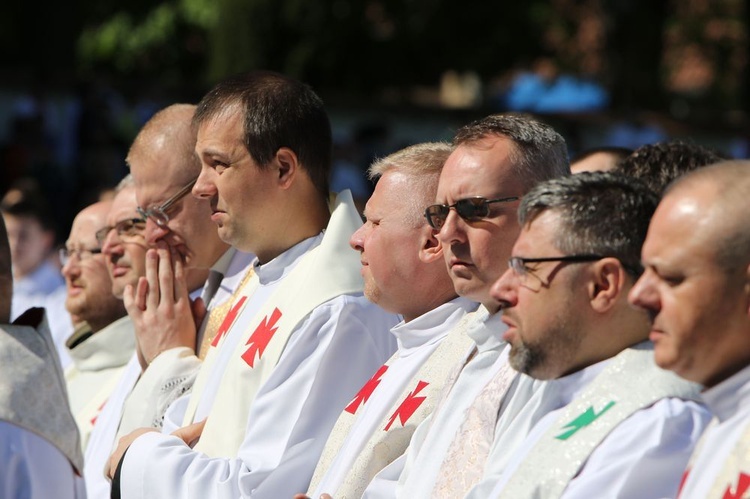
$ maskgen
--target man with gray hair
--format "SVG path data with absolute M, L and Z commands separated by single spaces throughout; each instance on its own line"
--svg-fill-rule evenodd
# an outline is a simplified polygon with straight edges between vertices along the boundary
M 607 173 L 586 173 L 542 183 L 525 196 L 518 213 L 522 231 L 513 247 L 509 268 L 493 287 L 492 294 L 500 303 L 505 330 L 502 337 L 511 344 L 510 363 L 514 368 L 534 378 L 551 381 L 555 397 L 548 413 L 535 424 L 524 441 L 509 457 L 492 493 L 484 497 L 522 498 L 527 497 L 675 497 L 681 471 L 711 415 L 697 400 L 698 388 L 659 368 L 654 364 L 646 314 L 629 306 L 626 296 L 640 273 L 639 254 L 657 199 L 642 183 L 624 176 Z
M 654 343 L 654 353 L 656 364 L 704 387 L 703 398 L 714 415 L 714 420 L 692 457 L 684 476 L 680 498 L 712 498 L 745 497 L 750 489 L 750 464 L 747 451 L 750 434 L 750 317 L 747 310 L 750 299 L 750 233 L 746 213 L 750 189 L 750 161 L 731 161 L 710 166 L 686 175 L 670 186 L 653 216 L 642 252 L 645 271 L 630 293 L 630 302 L 645 311 L 650 319 L 650 338 Z
M 370 379 L 342 412 L 329 438 L 310 485 L 313 498 L 326 491 L 337 497 L 360 497 L 374 475 L 403 453 L 415 428 L 433 409 L 452 363 L 446 361 L 452 357 L 457 361 L 463 352 L 449 332 L 466 313 L 475 310 L 477 303 L 457 297 L 443 261 L 442 248 L 432 228 L 425 223 L 423 216 L 424 208 L 433 202 L 441 170 L 452 149 L 448 143 L 425 143 L 406 148 L 374 163 L 370 169 L 370 176 L 379 180 L 365 208 L 366 222 L 351 237 L 350 244 L 361 256 L 365 296 L 384 309 L 402 316 L 404 320 L 390 330 L 398 342 L 398 350 Z M 407 413 L 400 408 L 414 399 L 414 394 L 418 394 L 413 412 Z
M 490 296 L 490 288 L 502 272 L 498 262 L 508 260 L 512 243 L 519 231 L 516 213 L 519 199 L 537 182 L 570 173 L 564 139 L 550 127 L 531 118 L 519 115 L 501 114 L 486 117 L 459 129 L 454 139 L 455 150 L 450 155 L 441 173 L 436 196 L 437 203 L 427 207 L 425 214 L 428 222 L 437 232 L 446 265 L 457 294 L 480 304 L 477 311 L 466 315 L 448 335 L 463 342 L 454 347 L 460 354 L 457 361 L 448 359 L 451 374 L 436 410 L 415 432 L 405 454 L 376 476 L 364 494 L 369 497 L 462 497 L 481 477 L 498 421 L 512 420 L 521 408 L 539 406 L 534 395 L 539 387 L 532 380 L 519 378 L 507 364 L 507 344 L 498 338 L 499 319 L 497 302 Z

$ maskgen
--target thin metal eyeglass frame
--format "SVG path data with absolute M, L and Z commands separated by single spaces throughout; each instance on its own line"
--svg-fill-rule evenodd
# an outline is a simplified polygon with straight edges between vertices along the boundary
M 131 223 L 133 227 L 137 222 L 142 222 L 145 224 L 146 220 L 143 218 L 131 218 L 118 221 L 114 226 L 106 226 L 100 229 L 95 233 L 95 237 L 101 246 L 106 239 L 108 235 L 112 230 L 116 230 L 118 237 L 123 237 L 123 233 L 125 230 L 121 227 L 126 223 Z M 145 225 L 144 227 L 141 231 L 145 229 Z
M 156 223 L 159 227 L 163 227 L 167 225 L 170 219 L 169 215 L 166 213 L 169 208 L 186 195 L 190 191 L 197 181 L 197 177 L 196 177 L 171 197 L 159 206 L 144 209 L 139 206 L 136 210 L 144 219 L 149 218 Z
M 68 250 L 68 249 L 64 247 L 59 249 L 58 254 L 62 265 L 65 266 L 75 253 L 76 256 L 79 262 L 86 261 L 89 257 L 85 258 L 81 258 L 81 253 L 87 252 L 91 254 L 91 257 L 95 255 L 103 253 L 102 252 L 101 248 L 96 248 L 88 249 L 88 248 L 72 250 Z
M 512 202 L 521 199 L 518 196 L 490 199 L 489 200 L 479 196 L 476 197 L 464 198 L 457 201 L 452 205 L 440 204 L 431 205 L 425 209 L 424 216 L 431 227 L 438 230 L 443 226 L 451 208 L 455 209 L 458 215 L 463 219 L 469 221 L 475 221 L 489 216 L 489 204 L 505 202 Z M 457 206 L 461 203 L 467 202 L 476 210 L 481 205 L 485 211 L 480 215 L 476 214 L 472 216 L 464 216 Z M 438 207 L 445 211 L 439 214 L 430 213 L 430 210 L 436 207 Z M 484 202 L 478 206 L 471 205 L 471 200 L 483 200 Z M 433 217 L 440 217 L 441 222 L 438 227 L 433 221 Z

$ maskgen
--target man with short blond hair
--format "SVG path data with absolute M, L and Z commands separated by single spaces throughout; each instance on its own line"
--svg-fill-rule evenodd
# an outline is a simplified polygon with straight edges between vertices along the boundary
M 401 315 L 405 320 L 390 330 L 398 342 L 399 349 L 362 388 L 339 417 L 316 469 L 310 488 L 312 498 L 328 491 L 335 497 L 359 497 L 374 475 L 403 453 L 415 428 L 431 411 L 447 378 L 450 364 L 445 358 L 462 356 L 462 350 L 448 333 L 466 313 L 475 309 L 477 305 L 456 295 L 444 264 L 441 247 L 432 228 L 424 222 L 423 211 L 434 199 L 441 169 L 453 147 L 445 143 L 426 143 L 412 146 L 377 161 L 370 167 L 370 176 L 379 180 L 365 208 L 366 223 L 351 237 L 350 245 L 361 254 L 365 296 L 386 310 Z M 414 411 L 410 406 L 410 400 L 414 400 Z

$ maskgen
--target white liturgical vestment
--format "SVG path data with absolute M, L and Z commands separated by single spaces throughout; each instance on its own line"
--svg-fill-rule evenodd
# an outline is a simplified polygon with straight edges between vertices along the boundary
M 132 320 L 126 315 L 90 336 L 69 350 L 74 363 L 64 372 L 71 408 L 81 435 L 82 447 L 85 451 L 90 434 L 102 408 L 115 388 L 125 369 L 126 364 L 132 356 L 135 348 L 135 339 Z
M 461 358 L 471 341 L 463 329 L 455 327 L 477 304 L 463 298 L 456 298 L 407 323 L 402 322 L 391 330 L 398 343 L 398 351 L 363 387 L 342 413 L 333 430 L 316 469 L 310 489 L 315 491 L 309 496 L 318 497 L 325 492 L 338 499 L 359 498 L 374 475 L 404 452 L 414 428 L 432 411 L 420 414 L 419 410 L 426 406 L 433 407 L 452 366 Z M 458 336 L 459 342 L 449 341 L 454 335 Z M 434 399 L 431 406 L 428 399 Z
M 728 497 L 734 498 L 747 497 L 750 493 L 750 369 L 749 366 L 734 375 L 702 393 L 703 399 L 713 414 L 714 419 L 699 443 L 688 467 L 679 499 L 723 498 Z
M 138 428 L 150 426 L 160 427 L 164 409 L 159 409 L 192 386 L 195 372 L 200 363 L 192 350 L 187 347 L 169 350 L 156 358 L 141 378 L 141 367 L 136 355 L 132 355 L 109 399 L 102 410 L 92 431 L 85 455 L 84 475 L 88 499 L 108 498 L 110 494 L 110 483 L 106 476 L 109 458 L 115 447 L 119 438 Z M 229 299 L 254 259 L 252 255 L 230 248 L 211 268 L 224 276 L 211 297 L 207 297 L 202 286 L 189 294 L 192 301 L 200 295 L 206 302 L 209 311 Z
M 348 247 L 349 238 L 362 222 L 348 195 L 338 201 L 325 233 L 301 242 L 265 265 L 256 265 L 255 274 L 243 288 L 209 350 L 188 403 L 176 406 L 187 411 L 184 421 L 208 420 L 195 451 L 175 437 L 150 432 L 136 439 L 125 454 L 120 474 L 122 497 L 184 498 L 287 497 L 307 488 L 319 456 L 338 415 L 366 381 L 391 356 L 396 344 L 389 330 L 398 320 L 367 301 L 362 294 L 359 255 Z M 178 417 L 169 410 L 166 418 L 174 421 Z
M 501 339 L 505 326 L 500 320 L 500 314 L 489 315 L 484 307 L 480 307 L 474 324 L 467 333 L 474 343 L 454 368 L 453 381 L 448 384 L 433 414 L 418 427 L 413 436 L 404 457 L 395 461 L 379 473 L 366 489 L 364 497 L 431 497 L 441 468 L 451 446 L 465 422 L 467 412 L 484 388 L 507 367 L 507 344 Z M 487 447 L 491 446 L 491 441 L 485 443 Z
M 59 361 L 42 309 L 30 309 L 13 324 L 0 326 L 0 471 L 0 496 L 10 498 L 23 498 L 40 499 L 52 497 L 64 499 L 83 499 L 85 495 L 82 479 L 77 474 L 84 468 L 78 431 L 67 402 L 67 395 Z
M 528 497 L 554 497 L 575 498 L 612 497 L 637 499 L 653 497 L 675 497 L 682 472 L 693 448 L 710 419 L 710 415 L 702 404 L 694 400 L 698 394 L 697 387 L 653 365 L 652 344 L 645 342 L 625 350 L 616 356 L 549 383 L 554 386 L 565 405 L 543 417 L 516 451 L 489 497 L 521 499 Z

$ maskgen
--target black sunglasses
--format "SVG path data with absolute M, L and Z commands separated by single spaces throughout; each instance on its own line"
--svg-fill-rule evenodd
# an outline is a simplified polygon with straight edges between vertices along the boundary
M 451 208 L 455 209 L 458 215 L 465 220 L 470 221 L 476 221 L 490 216 L 490 204 L 516 201 L 520 199 L 519 197 L 507 197 L 487 200 L 486 198 L 477 196 L 458 200 L 453 205 L 439 204 L 429 206 L 425 211 L 424 215 L 429 225 L 435 229 L 440 230 L 444 224 Z

